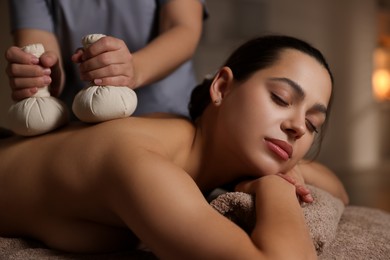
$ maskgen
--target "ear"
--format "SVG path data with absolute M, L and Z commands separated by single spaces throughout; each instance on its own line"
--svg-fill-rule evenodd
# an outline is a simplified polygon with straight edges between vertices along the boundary
M 227 95 L 230 90 L 232 86 L 233 79 L 234 79 L 232 70 L 228 67 L 224 67 L 219 70 L 219 71 L 214 78 L 214 79 L 210 87 L 210 96 L 214 104 L 219 105 L 222 101 L 223 98 Z

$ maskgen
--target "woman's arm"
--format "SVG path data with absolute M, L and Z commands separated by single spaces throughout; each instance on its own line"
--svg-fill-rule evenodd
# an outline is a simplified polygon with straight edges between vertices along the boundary
M 305 225 L 303 215 L 295 194 L 295 187 L 278 176 L 267 176 L 255 181 L 251 187 L 256 190 L 256 194 L 258 218 L 255 229 L 251 237 L 235 224 L 215 211 L 207 202 L 191 177 L 161 156 L 148 151 L 137 153 L 132 152 L 131 158 L 128 151 L 118 151 L 111 157 L 116 159 L 109 167 L 111 171 L 107 176 L 111 180 L 101 182 L 110 185 L 109 190 L 102 191 L 101 194 L 107 194 L 107 199 L 109 206 L 146 245 L 161 259 L 302 259 L 315 258 L 315 251 L 307 229 Z
M 249 193 L 255 193 L 256 219 L 256 225 L 251 235 L 252 239 L 256 246 L 266 252 L 270 259 L 316 259 L 316 254 L 310 234 L 305 222 L 302 210 L 295 194 L 295 186 L 277 175 L 268 175 L 253 181 L 240 183 L 236 188 L 237 191 L 241 191 Z

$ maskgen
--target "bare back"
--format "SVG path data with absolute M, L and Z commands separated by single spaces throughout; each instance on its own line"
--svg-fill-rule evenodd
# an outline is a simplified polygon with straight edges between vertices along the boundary
M 125 227 L 125 223 L 109 210 L 105 200 L 105 181 L 113 170 L 111 166 L 116 157 L 116 153 L 125 153 L 129 158 L 138 151 L 147 150 L 158 154 L 171 161 L 180 165 L 184 160 L 186 148 L 191 145 L 194 129 L 190 123 L 184 120 L 168 118 L 162 119 L 129 118 L 121 120 L 116 120 L 96 125 L 71 126 L 49 134 L 33 138 L 12 137 L 0 141 L 0 213 L 0 231 L 1 235 L 20 236 L 31 236 L 40 239 L 48 244 L 55 243 L 55 247 L 69 248 L 68 241 L 80 240 L 81 246 L 71 250 L 80 251 L 96 250 L 95 246 L 102 250 L 120 247 L 130 241 L 135 242 L 134 237 Z M 62 242 L 50 241 L 60 234 L 64 237 Z

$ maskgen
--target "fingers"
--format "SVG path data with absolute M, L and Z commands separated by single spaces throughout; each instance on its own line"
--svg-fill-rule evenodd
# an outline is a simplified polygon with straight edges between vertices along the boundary
M 57 55 L 54 52 L 48 51 L 44 53 L 43 53 L 40 58 L 40 63 L 43 67 L 48 68 L 50 68 L 59 64 L 59 59 Z
M 281 177 L 296 187 L 296 193 L 300 199 L 304 202 L 308 203 L 312 203 L 314 200 L 309 189 L 305 187 L 304 183 L 301 183 L 298 181 L 293 177 L 286 174 L 284 174 L 278 173 L 280 174 L 276 174 Z
M 314 200 L 311 194 L 311 191 L 302 184 L 299 184 L 295 179 L 290 176 L 283 174 L 275 174 L 278 176 L 295 186 L 296 193 L 299 199 L 304 202 L 307 203 L 312 203 Z M 265 176 L 258 179 L 240 182 L 235 188 L 235 191 L 243 192 L 252 194 L 256 193 L 256 182 L 259 181 L 264 178 L 268 178 Z M 268 175 L 271 176 L 273 175 Z
M 97 57 L 96 59 L 83 62 L 80 66 L 80 75 L 83 80 L 88 80 L 98 78 L 106 77 L 110 75 L 115 76 L 123 74 L 126 74 L 126 70 L 130 69 L 130 66 L 116 62 L 112 60 L 110 62 L 110 57 L 108 57 L 103 61 L 104 57 Z M 111 56 L 107 54 L 101 56 Z
M 94 85 L 101 86 L 126 86 L 133 89 L 135 88 L 135 80 L 133 80 L 125 76 L 118 76 L 114 77 L 110 77 L 98 79 L 93 80 Z
M 30 77 L 17 77 L 13 78 L 11 82 L 11 86 L 14 91 L 26 88 L 43 87 L 49 85 L 52 81 L 50 76 L 46 75 L 42 75 L 44 76 Z
M 104 37 L 103 37 L 94 43 L 83 52 L 83 60 L 87 60 L 89 59 L 97 56 L 104 53 L 113 51 L 117 51 L 121 49 L 126 48 L 127 49 L 126 45 L 123 40 L 116 38 L 108 36 Z
M 83 48 L 78 48 L 75 52 L 71 57 L 71 60 L 75 63 L 80 63 L 84 60 L 82 59 L 84 51 Z
M 136 75 L 134 71 L 132 56 L 124 42 L 122 40 L 111 37 L 103 37 L 93 44 L 86 50 L 77 50 L 72 57 L 73 61 L 77 62 L 81 61 L 79 66 L 80 72 L 80 78 L 85 81 L 91 81 L 98 85 L 127 86 L 134 89 L 136 85 Z
M 123 74 L 132 68 L 132 55 L 123 41 L 119 39 L 107 36 L 100 39 L 85 50 L 77 50 L 71 58 L 75 61 L 81 61 L 80 68 L 80 73 L 86 73 L 112 65 L 118 65 L 124 66 L 119 71 L 115 69 L 116 75 Z M 104 77 L 107 75 L 103 75 L 100 77 Z M 111 73 L 115 72 L 112 69 Z M 115 68 L 120 68 L 119 66 Z
M 58 57 L 52 52 L 47 52 L 43 54 L 38 58 L 31 54 L 24 51 L 16 46 L 12 46 L 7 51 L 5 55 L 8 62 L 6 72 L 8 76 L 11 89 L 11 97 L 15 102 L 30 97 L 36 93 L 40 87 L 48 86 L 52 81 L 51 74 L 52 72 L 51 67 L 58 63 Z
M 117 50 L 115 51 L 105 52 L 93 57 L 83 61 L 80 65 L 80 71 L 81 73 L 85 73 L 94 70 L 105 67 L 112 64 L 120 64 L 123 66 L 127 66 L 128 69 L 132 63 L 132 56 L 128 50 Z
M 311 194 L 311 191 L 307 188 L 301 185 L 296 185 L 296 190 L 297 194 L 302 201 L 308 203 L 312 203 L 314 200 Z
M 38 90 L 38 88 L 45 87 L 43 86 L 48 86 L 51 82 L 51 77 L 49 76 L 42 76 L 44 77 L 22 78 L 15 78 L 9 81 L 12 89 L 11 98 L 15 101 L 19 101 L 26 98 L 30 97 L 35 94 Z
M 14 46 L 13 46 L 6 50 L 5 56 L 6 60 L 11 64 L 12 63 L 25 64 L 35 65 L 39 64 L 39 59 L 33 55 L 29 53 L 24 52 L 21 48 Z
M 51 75 L 51 68 L 43 68 L 42 66 L 38 65 L 27 64 L 9 63 L 6 69 L 6 72 L 8 76 L 11 89 L 11 98 L 15 101 L 19 101 L 26 98 L 30 97 L 35 94 L 38 90 L 38 88 L 43 87 L 48 85 L 52 82 Z
M 50 68 L 44 68 L 38 65 L 29 65 L 13 63 L 7 66 L 6 71 L 7 75 L 14 78 L 19 77 L 35 77 L 48 76 L 52 73 Z
M 92 81 L 96 85 L 102 85 L 123 86 L 127 86 L 131 88 L 135 87 L 135 76 L 131 77 L 128 72 L 132 70 L 130 68 L 126 70 L 126 66 L 118 64 L 112 64 L 105 67 L 85 73 L 80 73 L 80 78 L 85 81 Z

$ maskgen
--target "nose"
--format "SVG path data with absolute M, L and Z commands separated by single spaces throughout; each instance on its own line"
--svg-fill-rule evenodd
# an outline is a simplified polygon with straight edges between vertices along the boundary
M 291 118 L 284 120 L 282 124 L 281 123 L 281 128 L 289 137 L 294 139 L 295 140 L 296 140 L 302 137 L 306 132 L 306 121 L 305 117 L 300 115 L 300 116 L 291 117 Z

